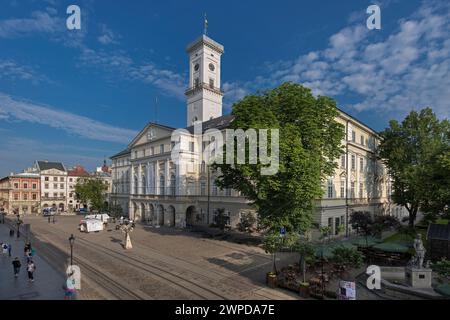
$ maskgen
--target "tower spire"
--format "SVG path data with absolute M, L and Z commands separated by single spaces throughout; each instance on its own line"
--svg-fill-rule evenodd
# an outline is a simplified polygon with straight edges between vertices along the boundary
M 204 17 L 204 35 L 207 35 L 208 28 L 208 24 L 207 15 L 205 12 Z

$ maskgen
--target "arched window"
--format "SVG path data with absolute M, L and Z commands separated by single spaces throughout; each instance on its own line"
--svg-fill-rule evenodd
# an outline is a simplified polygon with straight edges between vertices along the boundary
M 160 195 L 164 195 L 165 194 L 164 190 L 165 192 L 165 182 L 164 175 L 161 175 L 160 178 Z
M 171 175 L 170 180 L 170 191 L 172 196 L 175 196 L 176 184 L 176 180 L 175 175 Z
M 137 194 L 139 193 L 138 188 L 138 176 L 134 176 L 134 193 Z
M 147 193 L 146 183 L 146 179 L 145 175 L 142 175 L 142 193 L 145 194 Z

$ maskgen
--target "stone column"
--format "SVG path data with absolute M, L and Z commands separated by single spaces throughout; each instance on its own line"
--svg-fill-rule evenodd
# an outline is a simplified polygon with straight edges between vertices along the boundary
M 165 189 L 165 193 L 166 195 L 170 194 L 171 190 L 170 189 L 170 172 L 169 159 L 166 159 L 165 162 L 165 184 L 166 188 Z
M 139 189 L 137 193 L 138 194 L 143 194 L 142 176 L 142 164 L 139 164 L 138 169 L 138 189 Z
M 130 178 L 131 183 L 130 190 L 131 190 L 131 194 L 135 194 L 136 193 L 135 186 L 135 169 L 134 165 L 131 165 L 131 180 Z

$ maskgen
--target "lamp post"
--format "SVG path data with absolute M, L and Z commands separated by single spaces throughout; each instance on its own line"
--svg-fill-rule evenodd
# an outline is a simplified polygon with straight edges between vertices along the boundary
M 17 238 L 20 238 L 20 226 L 22 223 L 21 219 L 20 221 L 20 217 L 18 214 L 17 219 L 17 223 L 16 221 L 17 227 Z
M 70 246 L 70 264 L 72 267 L 73 263 L 73 246 L 75 239 L 74 235 L 72 233 L 71 235 L 68 240 L 69 240 Z

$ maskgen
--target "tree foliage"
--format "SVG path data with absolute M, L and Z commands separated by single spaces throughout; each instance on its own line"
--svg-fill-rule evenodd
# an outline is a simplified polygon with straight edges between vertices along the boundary
M 363 263 L 363 254 L 356 249 L 341 246 L 333 249 L 332 253 L 333 255 L 331 259 L 332 262 L 339 273 L 344 274 L 348 269 L 361 267 Z
M 392 198 L 394 202 L 405 207 L 409 214 L 409 225 L 413 227 L 419 209 L 429 212 L 442 213 L 447 210 L 450 198 L 450 124 L 448 120 L 439 121 L 436 116 L 430 108 L 425 108 L 419 112 L 413 111 L 400 123 L 395 120 L 390 121 L 390 126 L 382 132 L 383 139 L 379 148 L 379 155 L 386 165 L 393 180 Z
M 104 181 L 98 178 L 88 177 L 90 178 L 85 178 L 79 179 L 75 187 L 75 193 L 77 198 L 82 202 L 90 205 L 93 210 L 102 211 L 106 209 L 106 196 L 107 186 Z
M 344 136 L 344 127 L 335 120 L 338 115 L 335 101 L 325 96 L 314 97 L 311 90 L 300 85 L 291 83 L 285 83 L 277 88 L 255 95 L 248 96 L 234 105 L 232 113 L 235 117 L 230 129 L 279 129 L 279 171 L 273 175 L 261 175 L 261 167 L 266 166 L 260 162 L 256 164 L 237 164 L 215 164 L 215 168 L 221 168 L 217 183 L 221 188 L 232 188 L 241 192 L 257 210 L 262 226 L 276 230 L 280 226 L 285 226 L 288 231 L 297 231 L 302 233 L 311 226 L 314 200 L 323 197 L 322 181 L 334 174 L 337 159 L 343 151 L 341 147 L 341 141 Z M 271 137 L 268 137 L 268 146 L 271 146 Z

